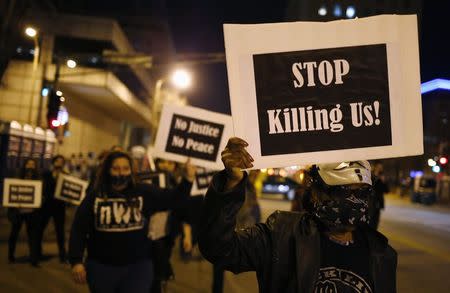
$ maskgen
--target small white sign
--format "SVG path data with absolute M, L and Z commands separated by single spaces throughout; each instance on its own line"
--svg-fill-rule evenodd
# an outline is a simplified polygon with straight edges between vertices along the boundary
M 7 178 L 4 180 L 3 195 L 3 207 L 30 208 L 37 208 L 41 207 L 42 199 L 42 181 L 38 180 L 25 180 L 19 179 Z
M 154 185 L 159 187 L 160 188 L 166 188 L 167 186 L 166 179 L 166 175 L 162 172 L 141 172 L 143 173 L 138 173 L 137 176 L 139 180 L 140 181 L 144 183 Z
M 75 205 L 79 205 L 85 196 L 86 190 L 89 184 L 88 182 L 80 179 L 76 177 L 64 174 L 60 174 L 58 177 L 57 183 L 55 191 L 55 198 Z
M 155 157 L 158 157 L 183 163 L 185 163 L 188 157 L 191 158 L 191 164 L 198 166 L 217 170 L 223 168 L 220 155 L 228 140 L 232 135 L 232 121 L 230 116 L 205 110 L 198 108 L 187 106 L 178 106 L 165 104 L 163 108 L 160 121 L 154 149 Z
M 149 222 L 149 229 L 147 237 L 152 240 L 156 240 L 165 237 L 168 233 L 167 234 L 168 226 L 167 228 L 169 214 L 171 213 L 168 211 L 164 211 L 160 212 L 157 212 L 152 215 Z
M 164 237 L 167 235 L 168 229 L 167 224 L 170 213 L 169 211 L 160 211 L 162 212 L 157 212 L 153 214 L 150 218 L 147 237 L 152 240 L 156 240 Z M 150 172 L 146 173 L 142 173 L 138 175 L 141 181 L 145 183 L 154 185 L 160 188 L 166 188 L 167 186 L 166 179 L 166 175 L 161 172 L 155 172 L 153 173 Z
M 255 160 L 254 168 L 282 167 L 318 163 L 388 158 L 423 154 L 423 141 L 417 20 L 416 15 L 382 15 L 373 17 L 325 22 L 294 22 L 248 25 L 224 24 L 224 31 L 228 76 L 235 136 L 243 138 L 249 143 L 248 151 Z
M 216 171 L 203 168 L 197 168 L 195 179 L 192 186 L 191 193 L 192 196 L 201 195 L 205 195 Z

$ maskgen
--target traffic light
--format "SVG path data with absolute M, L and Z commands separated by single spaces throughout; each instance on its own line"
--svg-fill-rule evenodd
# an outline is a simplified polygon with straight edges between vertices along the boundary
M 49 94 L 48 96 L 47 113 L 47 117 L 48 127 L 51 129 L 55 129 L 62 125 L 58 119 L 58 114 L 60 109 L 61 103 L 60 95 L 59 97 L 56 92 L 56 91 L 52 89 Z

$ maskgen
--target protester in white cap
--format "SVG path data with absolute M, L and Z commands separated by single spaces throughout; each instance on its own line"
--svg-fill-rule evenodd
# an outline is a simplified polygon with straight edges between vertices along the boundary
M 244 202 L 247 175 L 240 170 L 252 168 L 253 159 L 245 148 L 249 145 L 240 138 L 231 138 L 222 154 L 222 160 L 226 168 L 214 177 L 205 199 L 201 231 L 199 242 L 202 255 L 211 262 L 235 273 L 250 271 L 256 271 L 260 292 L 347 292 L 386 293 L 396 292 L 396 276 L 397 254 L 382 234 L 368 226 L 368 202 L 372 195 L 371 168 L 367 161 L 344 162 L 312 166 L 308 172 L 309 181 L 304 198 L 304 212 L 274 212 L 264 224 L 257 224 L 249 228 L 239 230 L 235 229 L 237 212 Z

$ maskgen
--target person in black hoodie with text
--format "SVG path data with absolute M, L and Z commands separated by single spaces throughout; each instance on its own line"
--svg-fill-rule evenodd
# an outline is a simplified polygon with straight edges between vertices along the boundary
M 91 292 L 113 293 L 124 292 L 149 292 L 152 284 L 152 258 L 149 253 L 147 237 L 148 225 L 148 220 L 154 212 L 171 209 L 183 204 L 188 197 L 195 174 L 195 168 L 188 162 L 184 170 L 184 179 L 173 189 L 163 189 L 147 184 L 137 184 L 132 174 L 132 160 L 128 154 L 121 152 L 111 152 L 105 158 L 97 175 L 93 190 L 87 195 L 76 212 L 72 227 L 69 245 L 69 259 L 72 266 L 72 273 L 76 282 L 83 283 L 87 281 Z M 84 252 L 87 247 L 87 254 L 86 262 L 84 262 Z
M 211 262 L 235 273 L 250 271 L 256 271 L 260 292 L 269 293 L 281 292 L 292 293 L 346 292 L 387 293 L 396 292 L 396 277 L 397 255 L 384 236 L 368 226 L 368 201 L 372 194 L 370 164 L 366 161 L 345 162 L 312 166 L 309 171 L 310 182 L 304 196 L 304 212 L 274 212 L 264 224 L 258 224 L 245 229 L 236 229 L 236 216 L 245 199 L 245 185 L 248 177 L 240 170 L 253 167 L 252 158 L 245 148 L 249 144 L 238 138 L 231 138 L 221 156 L 226 169 L 215 176 L 206 195 L 199 244 L 203 256 Z

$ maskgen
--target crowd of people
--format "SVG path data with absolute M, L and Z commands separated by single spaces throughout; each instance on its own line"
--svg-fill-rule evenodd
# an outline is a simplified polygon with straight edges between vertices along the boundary
M 232 138 L 222 154 L 225 171 L 216 173 L 206 195 L 191 196 L 190 191 L 197 169 L 188 161 L 182 164 L 162 159 L 155 160 L 155 172 L 164 173 L 166 180 L 164 188 L 143 182 L 139 174 L 148 170 L 149 164 L 142 164 L 138 157 L 116 146 L 94 158 L 93 153 L 85 159 L 80 155 L 66 159 L 60 155 L 53 157 L 50 170 L 39 171 L 35 160 L 31 159 L 24 161 L 19 178 L 43 180 L 43 202 L 39 209 L 8 208 L 8 218 L 11 223 L 8 257 L 10 263 L 15 263 L 15 247 L 21 227 L 25 222 L 30 252 L 30 263 L 37 268 L 44 256 L 42 245 L 44 234 L 50 219 L 54 221 L 60 263 L 70 262 L 75 282 L 88 285 L 90 292 L 165 292 L 167 282 L 176 276 L 170 261 L 176 240 L 180 236 L 180 256 L 188 259 L 198 240 L 203 257 L 213 263 L 212 293 L 223 292 L 224 270 L 233 272 L 256 271 L 261 292 L 354 292 L 344 290 L 357 286 L 365 292 L 395 292 L 396 253 L 378 231 L 379 210 L 384 207 L 383 194 L 387 191 L 380 166 L 372 171 L 369 163 L 365 161 L 310 166 L 292 204 L 292 212 L 275 212 L 263 225 L 255 185 L 260 171 L 255 170 L 245 173 L 240 170 L 251 168 L 253 160 L 246 150 L 247 143 L 237 138 Z M 71 174 L 90 181 L 86 196 L 76 211 L 71 228 L 67 252 L 65 234 L 66 203 L 54 198 L 57 177 L 61 174 Z M 344 273 L 352 277 L 352 284 L 329 279 L 329 276 Z M 328 291 L 335 286 L 339 291 Z
M 176 239 L 180 237 L 180 256 L 184 261 L 192 259 L 192 249 L 196 244 L 203 194 L 190 195 L 191 187 L 195 174 L 195 167 L 188 162 L 182 164 L 162 159 L 156 159 L 152 170 L 146 156 L 142 156 L 142 150 L 126 152 L 119 146 L 112 146 L 110 150 L 102 152 L 96 158 L 92 152 L 85 159 L 81 153 L 67 158 L 61 155 L 54 156 L 49 170 L 40 170 L 36 161 L 28 158 L 24 163 L 18 178 L 23 179 L 39 180 L 43 181 L 42 204 L 39 208 L 8 208 L 8 218 L 11 224 L 8 255 L 9 263 L 14 265 L 16 245 L 21 228 L 25 222 L 29 249 L 29 260 L 31 265 L 38 268 L 47 257 L 43 250 L 44 235 L 51 218 L 53 221 L 60 262 L 71 264 L 74 280 L 78 283 L 87 284 L 92 292 L 164 292 L 168 281 L 174 279 L 175 273 L 170 262 Z M 70 240 L 66 242 L 66 209 L 69 204 L 54 197 L 57 181 L 59 174 L 67 174 L 89 181 L 85 199 L 77 209 L 70 230 Z M 165 188 L 144 183 L 140 176 L 147 173 L 164 173 Z M 152 225 L 162 226 L 155 228 L 165 231 L 163 236 L 155 238 L 151 236 Z M 160 214 L 166 214 L 165 221 L 152 221 L 153 218 L 161 219 Z M 116 281 L 111 282 L 112 275 Z

